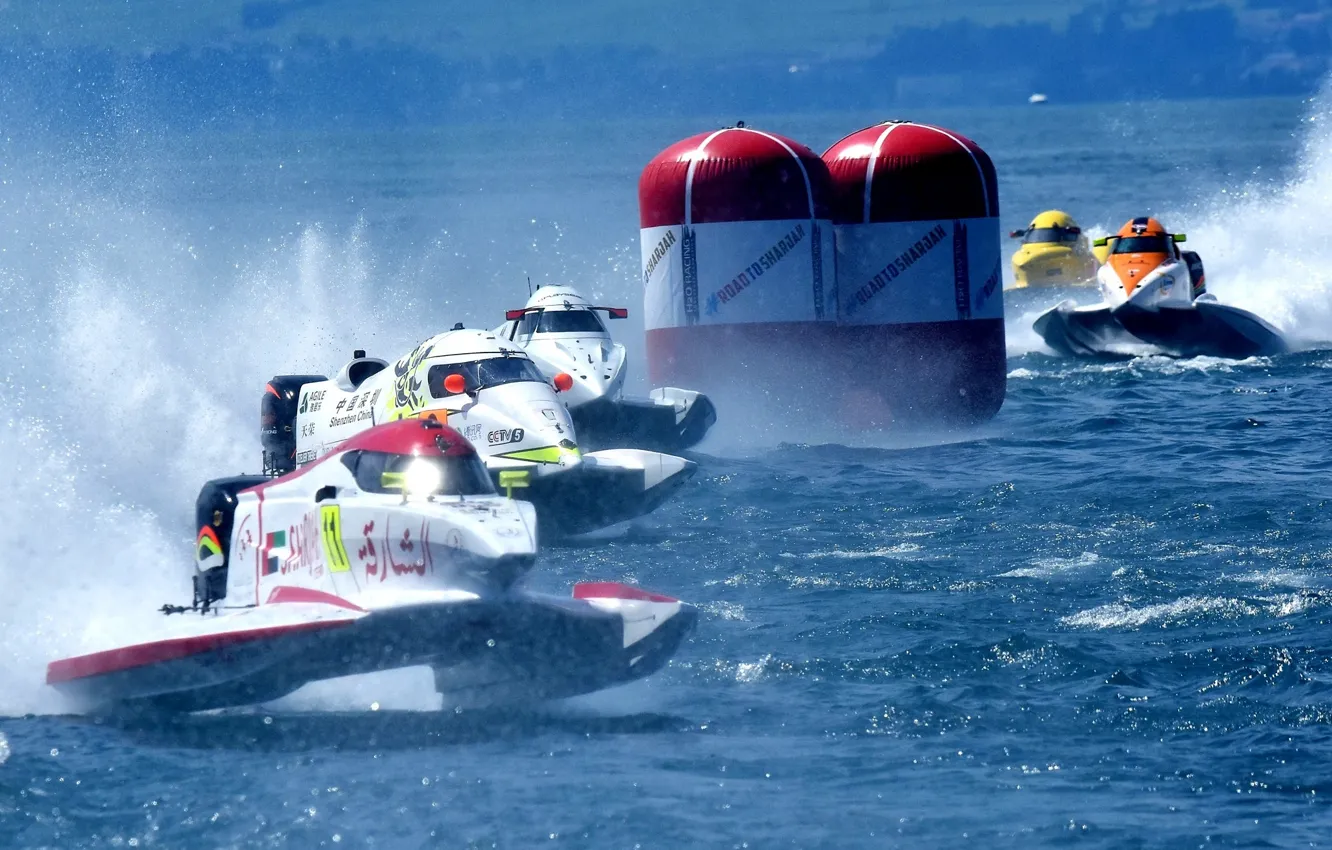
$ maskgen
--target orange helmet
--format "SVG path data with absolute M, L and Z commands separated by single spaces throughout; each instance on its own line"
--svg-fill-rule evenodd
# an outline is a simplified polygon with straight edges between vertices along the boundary
M 1115 272 L 1123 285 L 1126 295 L 1132 294 L 1141 279 L 1161 264 L 1176 256 L 1171 237 L 1157 219 L 1146 217 L 1139 217 L 1131 220 L 1122 227 L 1116 236 L 1107 263 Z
M 1154 218 L 1148 217 L 1137 217 L 1126 223 L 1119 231 L 1117 236 L 1122 238 L 1138 236 L 1163 236 L 1168 235 L 1162 224 Z

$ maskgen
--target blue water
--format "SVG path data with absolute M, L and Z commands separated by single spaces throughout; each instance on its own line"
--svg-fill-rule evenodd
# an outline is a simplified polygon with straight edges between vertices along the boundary
M 576 282 L 637 309 L 634 178 L 653 152 L 698 127 L 643 126 L 608 135 L 586 125 L 531 137 L 474 127 L 385 139 L 277 136 L 119 150 L 91 162 L 48 149 L 9 151 L 0 188 L 0 219 L 16 236 L 0 255 L 5 411 L 0 447 L 13 475 L 0 512 L 0 847 L 826 846 L 1324 846 L 1332 841 L 1332 529 L 1327 441 L 1332 372 L 1332 251 L 1321 231 L 1332 210 L 1332 143 L 1320 135 L 1317 103 L 1259 102 L 960 112 L 931 116 L 980 140 L 998 163 L 1006 229 L 1057 203 L 1102 231 L 1144 211 L 1166 215 L 1208 262 L 1209 289 L 1270 317 L 1300 341 L 1300 352 L 1268 359 L 1080 363 L 1042 353 L 1028 319 L 1062 293 L 1009 293 L 1009 397 L 995 421 L 972 431 L 827 437 L 819 423 L 781 428 L 731 410 L 700 449 L 701 473 L 678 499 L 628 528 L 544 553 L 534 585 L 558 591 L 583 578 L 621 578 L 688 598 L 704 610 L 696 634 L 667 669 L 639 684 L 563 704 L 500 712 L 434 712 L 427 674 L 331 683 L 251 712 L 140 722 L 82 719 L 40 682 L 45 661 L 102 642 L 131 639 L 152 607 L 185 592 L 192 497 L 202 479 L 254 465 L 255 383 L 274 371 L 330 367 L 357 343 L 392 351 L 457 318 L 489 319 L 524 295 L 523 275 Z M 869 121 L 864 115 L 754 120 L 821 145 Z

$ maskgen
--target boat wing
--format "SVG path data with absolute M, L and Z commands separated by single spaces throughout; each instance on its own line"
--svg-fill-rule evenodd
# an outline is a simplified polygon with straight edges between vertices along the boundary
M 1142 345 L 1142 341 L 1132 336 L 1117 320 L 1108 305 L 1094 305 L 1079 307 L 1070 300 L 1062 302 L 1038 317 L 1033 326 L 1049 347 L 1061 355 L 1086 357 L 1109 356 L 1127 353 L 1124 349 Z

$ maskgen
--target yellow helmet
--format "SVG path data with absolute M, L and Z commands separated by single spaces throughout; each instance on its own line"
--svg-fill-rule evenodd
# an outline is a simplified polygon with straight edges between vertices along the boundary
M 1029 229 L 1050 228 L 1073 229 L 1079 226 L 1069 214 L 1059 210 L 1048 210 L 1037 215 L 1030 223 Z

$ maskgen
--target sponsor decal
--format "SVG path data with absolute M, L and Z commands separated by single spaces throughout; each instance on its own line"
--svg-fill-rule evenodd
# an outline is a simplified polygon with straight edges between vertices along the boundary
M 410 527 L 406 529 L 390 544 L 389 524 L 386 520 L 386 527 L 384 553 L 390 567 L 396 576 L 412 573 L 422 576 L 426 574 L 426 560 L 417 553 L 417 543 L 413 540 Z M 428 550 L 428 536 L 429 522 L 423 520 L 421 526 L 422 555 Z M 384 569 L 381 573 L 381 582 L 388 572 Z M 402 561 L 396 560 L 400 556 Z
M 683 287 L 683 298 L 685 311 L 686 325 L 696 325 L 699 319 L 698 288 L 698 276 L 696 252 L 696 238 L 692 227 L 685 226 L 682 230 L 681 243 Z
M 993 294 L 998 290 L 1002 275 L 1000 263 L 996 262 L 991 274 L 987 278 L 985 284 L 977 295 L 975 302 L 975 309 L 980 310 Z
M 647 283 L 660 260 L 668 254 L 670 248 L 675 245 L 677 240 L 673 230 L 668 230 L 664 236 L 655 247 L 644 268 L 644 283 Z
M 349 560 L 342 539 L 340 511 L 340 507 L 336 505 L 320 507 L 320 519 L 324 557 L 329 566 L 330 573 L 347 572 L 351 569 Z
M 327 390 L 313 390 L 302 394 L 299 412 L 300 414 L 317 413 L 320 409 Z
M 466 426 L 463 430 L 464 437 L 468 440 L 472 442 L 479 440 L 484 429 L 482 425 L 478 424 Z
M 812 239 L 811 247 L 812 255 L 812 284 L 816 319 L 824 319 L 824 303 L 823 269 L 821 236 L 817 221 L 811 221 Z
M 206 525 L 201 527 L 197 543 L 196 559 L 201 569 L 206 569 L 217 566 L 221 566 L 224 560 L 220 540 L 212 527 Z
M 560 446 L 547 446 L 543 447 L 514 451 L 496 455 L 502 458 L 548 464 L 565 464 L 569 456 L 581 456 L 577 447 L 567 448 Z
M 394 364 L 394 394 L 390 402 L 390 418 L 395 420 L 406 417 L 423 406 L 425 401 L 421 391 L 424 385 L 420 377 L 417 373 L 422 363 L 433 352 L 433 346 L 427 341 L 419 345 L 409 354 Z M 377 400 L 378 390 L 374 396 Z
M 971 318 L 970 291 L 970 275 L 966 225 L 956 219 L 953 223 L 953 246 L 955 303 L 958 321 Z
M 298 465 L 308 463 L 314 461 L 318 456 L 318 452 L 314 450 L 304 450 L 306 451 L 297 452 L 294 457 L 295 461 Z
M 376 523 L 372 520 L 363 526 L 363 545 L 357 549 L 357 558 L 364 567 L 367 579 L 371 576 L 378 575 L 378 557 L 372 535 Z
M 946 230 L 942 224 L 935 226 L 894 258 L 855 292 L 854 298 L 846 303 L 845 312 L 849 315 L 854 313 L 866 305 L 890 283 L 934 249 L 948 235 Z
M 373 421 L 373 409 L 362 410 L 342 416 L 335 415 L 329 419 L 329 427 L 336 427 L 362 421 Z
M 289 526 L 284 537 L 284 542 L 289 544 L 288 556 L 281 564 L 279 569 L 283 575 L 307 569 L 316 577 L 322 575 L 323 563 L 314 544 L 319 529 L 315 513 L 311 511 L 304 515 L 300 524 Z M 281 547 L 280 543 L 273 548 Z M 276 556 L 270 559 L 276 561 Z M 276 532 L 280 536 L 283 532 Z
M 315 434 L 316 427 L 314 423 L 306 423 L 301 426 L 300 433 L 300 437 L 311 437 Z
M 253 514 L 247 513 L 242 520 L 239 529 L 237 529 L 235 538 L 236 542 L 235 558 L 238 563 L 248 555 L 255 546 L 253 530 L 247 528 Z
M 730 282 L 709 296 L 707 310 L 708 315 L 716 314 L 722 306 L 740 294 L 765 273 L 774 267 L 806 237 L 805 225 L 801 223 L 793 228 L 764 253 L 756 258 L 736 275 Z M 822 303 L 822 285 L 820 276 L 816 287 L 817 303 Z
M 491 431 L 487 434 L 487 441 L 489 445 L 504 445 L 522 442 L 525 436 L 525 431 L 521 428 L 515 428 L 513 429 L 502 429 Z
M 385 518 L 383 534 L 375 539 L 376 522 L 372 520 L 364 525 L 362 530 L 363 544 L 357 550 L 358 561 L 364 567 L 367 580 L 377 576 L 380 582 L 386 581 L 390 573 L 399 576 L 412 574 L 424 576 L 428 569 L 433 573 L 433 563 L 430 547 L 430 521 L 423 520 L 416 535 L 408 528 L 395 535 L 391 530 L 391 518 Z

